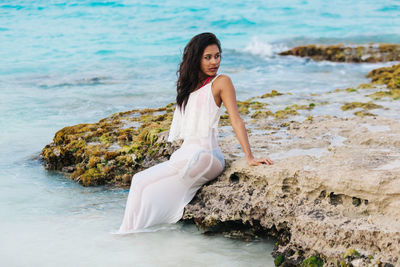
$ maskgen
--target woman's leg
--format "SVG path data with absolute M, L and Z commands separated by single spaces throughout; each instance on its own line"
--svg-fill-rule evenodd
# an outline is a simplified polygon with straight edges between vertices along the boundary
M 183 162 L 175 162 L 174 167 L 168 162 L 166 162 L 159 164 L 137 173 L 133 176 L 129 194 L 128 197 L 123 221 L 119 232 L 125 232 L 140 229 L 155 224 L 165 216 L 162 216 L 163 211 L 159 209 L 155 210 L 156 205 L 159 204 L 159 200 L 164 201 L 164 205 L 168 203 L 168 196 L 167 192 L 173 192 L 175 189 L 180 190 L 180 196 L 183 195 L 181 187 L 175 182 L 180 180 L 181 175 L 180 172 L 184 167 L 187 161 Z M 170 203 L 173 209 L 177 207 L 178 203 Z M 145 188 L 154 188 L 148 191 L 144 195 Z M 159 217 L 156 216 L 157 210 L 161 213 Z M 161 191 L 159 188 L 161 184 Z M 158 223 L 163 223 L 162 221 Z
M 188 186 L 188 190 L 185 196 L 183 205 L 186 206 L 190 202 L 202 185 L 216 178 L 220 174 L 221 174 L 224 168 L 224 163 L 217 156 L 212 153 L 208 151 L 203 151 L 198 154 L 195 161 L 190 162 L 186 175 L 183 177 L 185 184 L 189 185 Z
M 123 222 L 120 228 L 120 232 L 126 232 L 149 227 L 156 224 L 176 222 L 181 218 L 184 206 L 193 198 L 197 190 L 205 183 L 213 179 L 221 173 L 223 169 L 223 162 L 217 157 L 209 152 L 197 147 L 188 147 L 181 149 L 171 157 L 170 161 L 159 164 L 134 175 L 127 201 Z

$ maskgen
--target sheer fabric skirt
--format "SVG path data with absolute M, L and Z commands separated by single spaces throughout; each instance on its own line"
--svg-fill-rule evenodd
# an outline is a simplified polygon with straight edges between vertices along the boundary
M 156 165 L 138 173 L 133 176 L 122 225 L 120 226 L 119 233 L 127 233 L 160 224 L 169 223 L 174 223 L 180 220 L 183 214 L 184 208 L 192 199 L 199 188 L 209 181 L 214 179 L 223 171 L 225 164 L 222 154 L 219 148 L 215 137 L 201 139 L 188 139 L 184 141 L 181 147 L 172 154 L 169 161 Z

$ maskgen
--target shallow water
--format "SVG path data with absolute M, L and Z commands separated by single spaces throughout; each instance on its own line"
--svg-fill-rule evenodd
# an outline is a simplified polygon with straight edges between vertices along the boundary
M 198 2 L 164 1 L 67 1 L 57 0 L 49 2 L 26 0 L 0 2 L 0 252 L 1 266 L 44 266 L 133 265 L 197 266 L 206 264 L 222 266 L 273 266 L 271 255 L 272 242 L 259 241 L 246 243 L 219 237 L 204 236 L 194 226 L 174 225 L 159 231 L 122 237 L 113 235 L 121 220 L 127 194 L 126 190 L 111 190 L 103 188 L 84 188 L 55 173 L 47 172 L 34 158 L 46 144 L 50 143 L 55 132 L 65 126 L 79 123 L 96 121 L 115 112 L 147 107 L 158 107 L 174 101 L 176 72 L 183 47 L 194 34 L 205 31 L 215 32 L 222 42 L 223 58 L 220 72 L 228 74 L 234 82 L 239 100 L 258 95 L 274 89 L 293 95 L 268 100 L 273 111 L 294 103 L 330 100 L 333 104 L 314 108 L 310 115 L 339 113 L 345 94 L 322 94 L 334 89 L 355 86 L 368 80 L 364 76 L 370 69 L 391 64 L 346 64 L 326 62 L 315 62 L 305 59 L 277 56 L 278 52 L 296 45 L 311 43 L 339 43 L 396 42 L 400 41 L 399 1 L 268 1 L 262 4 L 257 2 L 207 1 Z M 393 104 L 393 109 L 384 112 L 398 119 L 398 105 Z M 322 95 L 313 99 L 312 93 Z

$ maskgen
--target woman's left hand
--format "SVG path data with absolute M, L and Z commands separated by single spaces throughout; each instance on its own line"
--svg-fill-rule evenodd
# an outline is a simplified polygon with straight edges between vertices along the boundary
M 270 158 L 266 157 L 267 158 L 258 159 L 253 157 L 251 158 L 247 158 L 247 161 L 250 166 L 257 166 L 263 164 L 272 165 L 273 163 L 273 162 Z

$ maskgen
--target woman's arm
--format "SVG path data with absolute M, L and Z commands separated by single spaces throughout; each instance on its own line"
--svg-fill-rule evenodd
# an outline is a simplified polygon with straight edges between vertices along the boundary
M 261 159 L 257 159 L 253 157 L 248 139 L 247 132 L 244 123 L 239 114 L 237 107 L 235 90 L 231 80 L 228 76 L 224 75 L 220 75 L 216 80 L 214 84 L 216 88 L 217 94 L 225 106 L 229 115 L 232 127 L 241 146 L 246 157 L 246 159 L 249 165 L 259 165 L 263 163 L 270 165 L 273 164 L 273 161 L 267 157 Z

